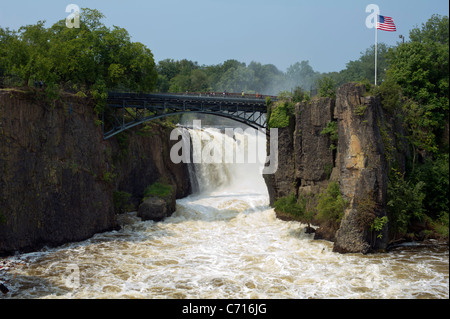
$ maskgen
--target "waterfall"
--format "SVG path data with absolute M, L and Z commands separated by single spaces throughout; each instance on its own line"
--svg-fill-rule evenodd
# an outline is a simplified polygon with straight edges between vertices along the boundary
M 194 193 L 206 193 L 221 189 L 239 189 L 256 190 L 261 192 L 265 192 L 265 185 L 262 175 L 262 171 L 264 164 L 257 161 L 263 156 L 258 156 L 258 147 L 265 152 L 265 136 L 260 136 L 256 130 L 252 129 L 243 130 L 239 129 L 231 130 L 227 132 L 213 128 L 190 128 L 188 131 L 190 135 L 190 148 L 191 152 L 190 157 L 189 170 Z

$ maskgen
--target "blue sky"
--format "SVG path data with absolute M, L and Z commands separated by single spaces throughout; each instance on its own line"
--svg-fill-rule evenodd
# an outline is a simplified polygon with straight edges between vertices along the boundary
M 307 59 L 314 69 L 321 72 L 338 71 L 344 68 L 348 61 L 358 59 L 361 53 L 374 43 L 374 29 L 369 29 L 365 26 L 366 6 L 372 3 L 379 5 L 381 14 L 392 17 L 397 27 L 396 33 L 378 31 L 378 41 L 393 45 L 397 43 L 400 34 L 407 37 L 410 29 L 427 21 L 432 14 L 449 15 L 449 5 L 447 0 L 340 0 L 194 0 L 129 0 L 125 1 L 109 0 L 24 0 L 10 1 L 0 0 L 0 27 L 16 30 L 22 25 L 33 24 L 40 20 L 46 20 L 48 26 L 68 15 L 65 11 L 67 5 L 73 3 L 82 8 L 86 7 L 98 9 L 106 16 L 104 23 L 108 26 L 116 25 L 127 29 L 133 40 L 144 43 L 153 53 L 156 61 L 168 58 L 178 60 L 184 58 L 208 65 L 223 63 L 226 59 L 234 59 L 247 63 L 254 61 L 265 64 L 272 63 L 284 72 L 289 65 Z

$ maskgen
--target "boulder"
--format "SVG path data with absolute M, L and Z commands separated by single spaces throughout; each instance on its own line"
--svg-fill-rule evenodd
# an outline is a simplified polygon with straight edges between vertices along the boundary
M 156 197 L 149 197 L 151 198 L 146 198 L 140 206 L 138 212 L 137 216 L 141 218 L 144 221 L 149 220 L 160 221 L 169 216 L 173 212 L 169 212 L 168 206 L 166 200 Z

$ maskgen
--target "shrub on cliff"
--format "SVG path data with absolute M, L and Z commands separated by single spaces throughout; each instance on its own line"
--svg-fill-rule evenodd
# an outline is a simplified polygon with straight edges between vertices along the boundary
M 313 199 L 303 196 L 299 196 L 298 200 L 293 193 L 288 196 L 282 197 L 275 201 L 274 205 L 275 209 L 278 213 L 283 213 L 289 215 L 299 221 L 307 224 L 309 229 L 315 213 L 315 210 L 310 207 L 311 201 Z
M 289 126 L 291 116 L 293 116 L 294 112 L 294 103 L 286 100 L 282 100 L 284 101 L 279 101 L 271 111 L 270 116 L 268 123 L 268 128 L 284 128 Z
M 156 182 L 147 187 L 144 192 L 144 199 L 150 197 L 156 197 L 163 198 L 171 196 L 173 194 L 174 190 L 172 185 L 167 184 L 160 182 Z
M 321 131 L 321 135 L 328 135 L 329 137 L 331 142 L 330 146 L 330 150 L 334 150 L 337 149 L 336 143 L 337 144 L 339 138 L 338 131 L 338 126 L 337 121 L 332 121 L 326 124 L 328 125 Z
M 336 223 L 339 223 L 343 217 L 344 211 L 348 204 L 348 202 L 344 200 L 340 192 L 340 188 L 338 182 L 330 182 L 327 188 L 324 192 L 319 195 L 319 199 L 317 209 L 317 213 L 316 218 L 320 221 L 326 222 L 327 221 L 332 221 Z
M 326 97 L 335 98 L 336 96 L 336 84 L 334 80 L 330 77 L 324 77 L 318 80 L 318 93 L 320 97 Z
M 297 218 L 302 216 L 305 210 L 305 206 L 304 203 L 300 202 L 297 201 L 297 197 L 293 193 L 288 196 L 279 198 L 279 199 L 275 201 L 274 206 L 276 211 L 280 212 L 285 213 L 292 216 L 293 217 L 297 217 Z

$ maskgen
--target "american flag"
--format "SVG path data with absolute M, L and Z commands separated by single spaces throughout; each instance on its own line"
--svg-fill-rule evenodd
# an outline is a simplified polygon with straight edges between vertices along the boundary
M 378 16 L 377 29 L 379 29 L 384 31 L 388 31 L 392 32 L 396 31 L 396 27 L 392 18 L 380 15 Z

